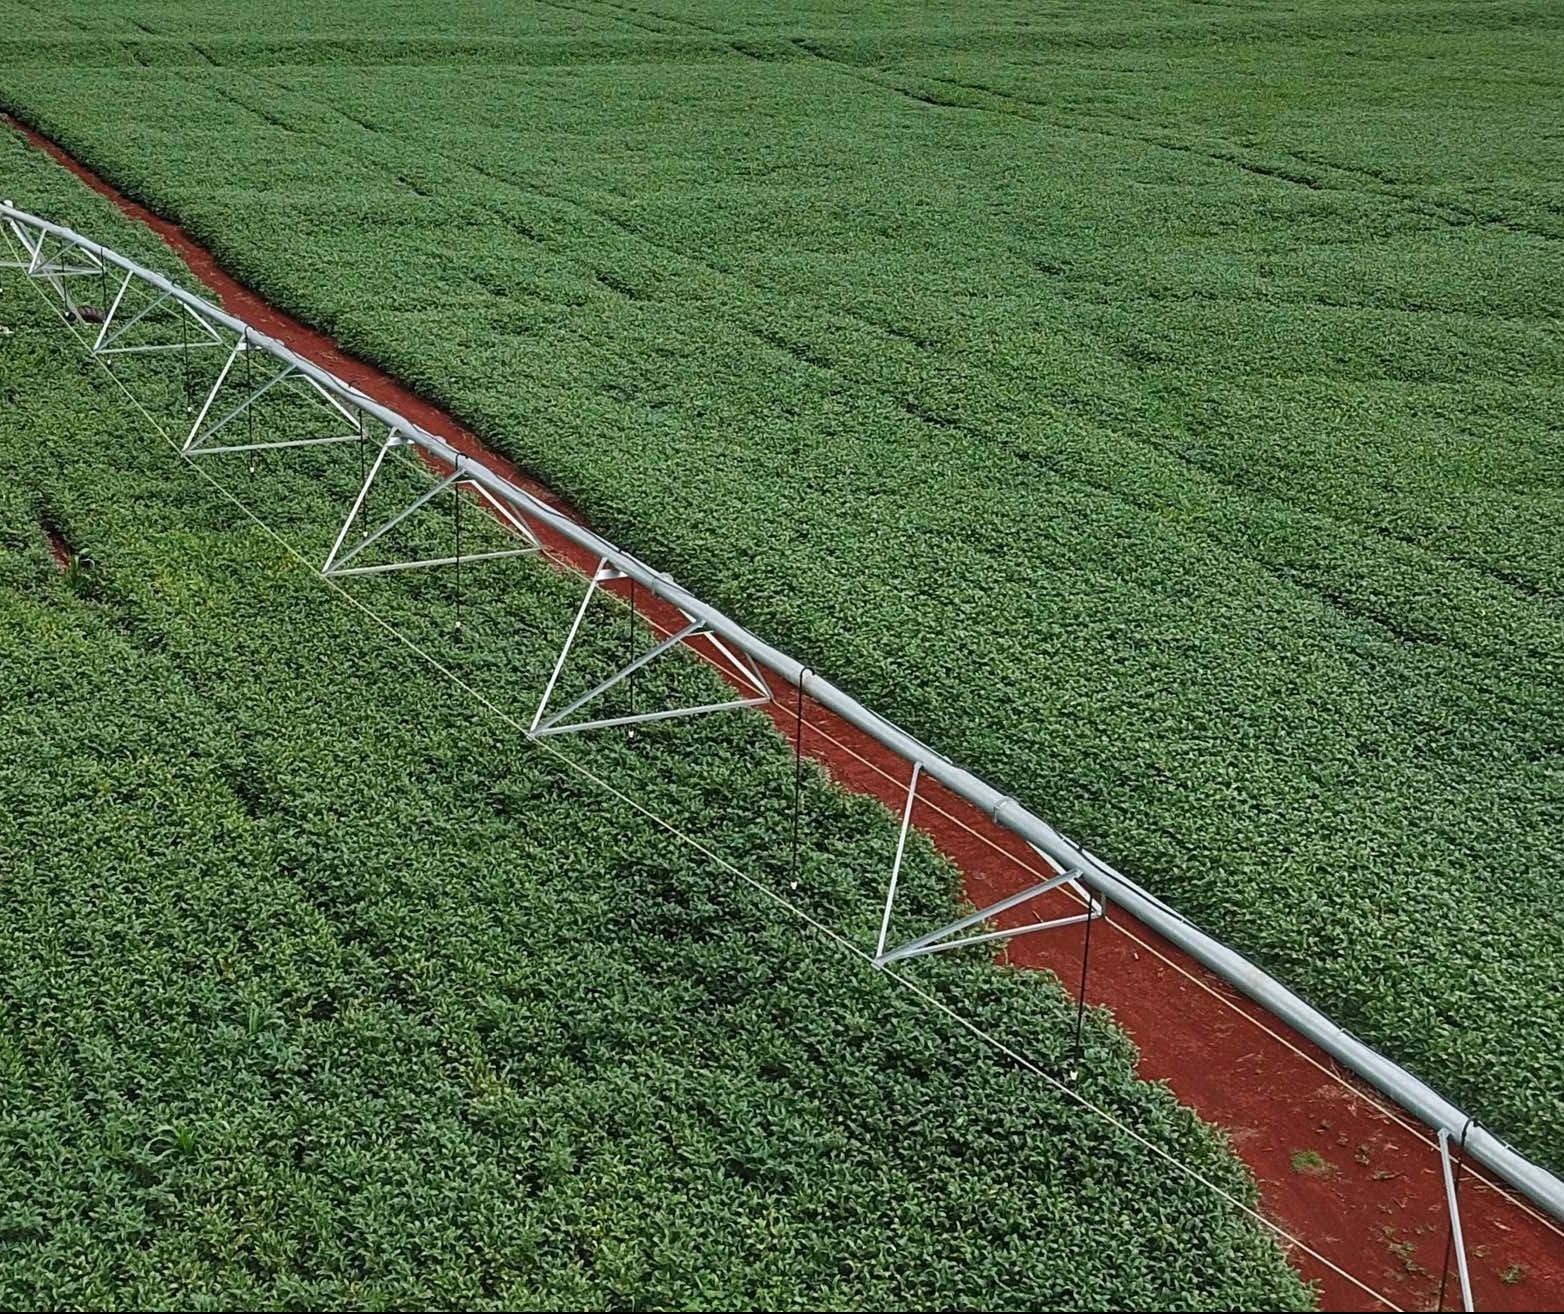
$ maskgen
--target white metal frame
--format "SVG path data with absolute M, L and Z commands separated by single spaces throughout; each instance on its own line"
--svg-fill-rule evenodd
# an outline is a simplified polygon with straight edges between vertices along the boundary
M 683 614 L 688 624 L 635 657 L 566 706 L 550 714 L 549 705 L 590 606 L 604 584 L 630 578 L 602 558 L 593 573 L 548 680 L 527 733 L 532 738 L 646 724 L 666 720 L 759 706 L 772 701 L 772 692 L 762 673 L 749 658 L 736 656 L 702 620 Z M 753 691 L 749 696 L 702 705 L 658 709 L 570 723 L 567 718 L 592 703 L 665 653 L 703 637 L 711 642 L 741 685 Z
M 1457 1193 L 1457 1179 L 1452 1164 L 1450 1149 L 1451 1131 L 1441 1126 L 1438 1130 L 1438 1145 L 1450 1224 L 1451 1248 L 1454 1252 L 1463 1301 L 1463 1309 L 1470 1312 L 1475 1310 Z
M 903 809 L 897 843 L 873 962 L 882 967 L 907 959 L 1073 925 L 1102 917 L 1107 909 L 1104 897 L 1086 890 L 1081 883 L 1081 869 L 1075 866 L 942 926 L 887 950 L 905 849 L 922 769 L 921 763 L 914 763 Z M 1078 895 L 1086 911 L 1072 915 L 1050 918 L 1013 928 L 995 929 L 965 936 L 961 933 L 981 924 L 988 923 L 1012 909 L 1066 886 Z M 1048 863 L 1048 855 L 1033 848 Z
M 373 530 L 366 530 L 358 542 L 343 551 L 349 535 L 366 504 L 370 491 L 384 470 L 387 456 L 399 448 L 415 446 L 413 440 L 392 424 L 382 442 L 320 571 L 324 577 L 345 577 L 389 573 L 429 567 L 513 558 L 540 552 L 543 545 L 523 519 L 480 484 L 467 477 L 464 467 L 469 458 L 456 455 L 448 473 L 378 524 Z M 372 564 L 349 564 L 448 489 L 453 489 L 458 497 L 464 489 L 493 509 L 497 518 L 525 543 L 522 547 L 430 558 L 404 559 Z M 350 437 L 362 439 L 362 433 Z

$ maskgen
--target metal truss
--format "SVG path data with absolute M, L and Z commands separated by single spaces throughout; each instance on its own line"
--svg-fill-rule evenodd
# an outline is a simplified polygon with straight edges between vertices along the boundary
M 1453 1169 L 1450 1151 L 1451 1132 L 1445 1126 L 1438 1129 L 1438 1144 L 1449 1219 L 1449 1243 L 1445 1264 L 1447 1274 L 1450 1249 L 1454 1252 L 1457 1264 L 1458 1278 L 1462 1293 L 1464 1311 L 1475 1310 L 1458 1199 L 1460 1160 Z M 1458 1139 L 1463 1159 L 1467 1140 L 1474 1122 L 1470 1119 Z M 1440 1307 L 1443 1303 L 1445 1274 L 1441 1274 Z
M 0 267 L 21 269 L 29 278 L 42 281 L 52 288 L 70 318 L 98 325 L 98 333 L 89 350 L 96 356 L 191 350 L 224 344 L 217 327 L 186 301 L 177 298 L 173 289 L 159 291 L 132 315 L 124 303 L 132 288 L 146 289 L 135 269 L 115 270 L 120 276 L 116 293 L 107 307 L 91 306 L 78 299 L 68 279 L 91 277 L 106 281 L 110 266 L 104 256 L 73 234 L 52 232 L 27 225 L 15 215 L 8 215 L 7 228 L 25 254 L 25 259 L 0 261 Z M 128 333 L 166 307 L 173 313 L 174 325 L 161 326 L 170 337 L 175 326 L 180 329 L 177 341 L 169 340 L 123 344 Z M 200 334 L 193 342 L 189 337 L 188 327 L 193 323 Z
M 515 511 L 465 472 L 470 458 L 453 454 L 450 472 L 363 536 L 356 544 L 344 551 L 344 546 L 367 501 L 371 489 L 383 471 L 387 457 L 399 448 L 416 447 L 415 441 L 392 424 L 383 441 L 320 571 L 325 578 L 389 573 L 413 569 L 512 558 L 541 552 L 543 544 Z M 357 558 L 449 488 L 459 497 L 464 489 L 489 506 L 499 520 L 524 541 L 524 547 L 427 558 L 398 559 L 383 563 L 350 565 Z M 282 445 L 305 445 L 311 442 L 344 441 L 330 438 Z M 347 438 L 361 439 L 362 431 Z
M 167 292 L 156 295 L 132 315 L 124 303 L 132 286 L 139 283 L 132 272 L 126 272 L 112 301 L 102 316 L 97 337 L 90 348 L 94 355 L 103 356 L 191 350 L 223 345 L 224 339 L 215 326 L 185 303 L 176 300 Z M 167 306 L 174 312 L 175 325 L 161 325 L 169 331 L 176 325 L 180 329 L 178 342 L 167 340 L 120 345 L 133 330 Z M 189 340 L 188 327 L 193 323 L 201 335 L 194 341 Z M 122 308 L 128 313 L 120 315 Z
M 297 370 L 293 362 L 284 362 L 256 386 L 249 378 L 239 387 L 240 397 L 218 420 L 207 420 L 218 397 L 228 385 L 236 362 L 243 358 L 247 365 L 256 348 L 247 332 L 239 335 L 199 408 L 181 449 L 185 455 L 218 455 L 363 441 L 362 418 L 315 380 Z M 315 404 L 323 418 L 348 426 L 350 431 L 319 436 L 253 441 L 217 446 L 211 440 L 243 416 L 253 417 L 260 402 L 274 391 L 295 384 L 291 391 Z M 268 354 L 268 365 L 274 363 Z
M 882 967 L 934 953 L 1102 917 L 1108 900 L 1287 1024 L 1430 1127 L 1440 1130 L 1455 1235 L 1460 1229 L 1448 1159 L 1448 1129 L 1460 1127 L 1466 1153 L 1556 1218 L 1564 1221 L 1564 1182 L 1520 1154 L 1418 1078 L 1360 1041 L 1236 951 L 1199 929 L 1141 886 L 1065 836 L 1021 804 L 938 753 L 658 571 L 494 471 L 212 303 L 92 240 L 0 201 L 0 235 L 12 238 L 24 258 L 5 262 L 56 295 L 69 317 L 85 319 L 71 289 L 81 277 L 120 279 L 113 304 L 103 313 L 91 350 L 102 357 L 138 347 L 152 353 L 224 345 L 229 353 L 182 446 L 188 459 L 232 452 L 365 440 L 365 424 L 385 427 L 377 458 L 320 572 L 329 578 L 464 563 L 478 554 L 366 564 L 360 555 L 448 488 L 459 511 L 463 489 L 486 501 L 523 538 L 524 546 L 492 555 L 509 556 L 537 552 L 544 532 L 599 560 L 530 729 L 533 737 L 697 715 L 769 701 L 765 670 L 909 763 L 913 770 L 874 959 Z M 1018 893 L 886 950 L 917 785 L 925 774 L 1043 854 L 1058 873 Z M 622 579 L 678 610 L 688 624 L 552 715 L 549 704 L 594 593 Z M 577 721 L 567 721 L 662 653 L 698 641 L 710 644 L 747 693 L 731 702 Z M 315 398 L 332 421 L 345 420 L 353 432 L 221 446 L 211 442 L 241 415 L 255 416 L 259 401 L 286 385 Z M 345 551 L 343 547 L 388 456 L 404 446 L 414 449 L 435 483 Z M 1085 899 L 1085 912 L 1005 930 L 966 932 L 1050 891 L 1066 887 Z M 242 361 L 248 377 L 254 355 L 267 359 L 265 378 L 245 377 L 237 403 L 214 422 L 206 419 Z M 132 344 L 123 336 L 172 306 L 180 337 Z M 131 290 L 153 301 L 133 316 L 124 305 Z
M 746 653 L 732 651 L 702 620 L 680 611 L 688 623 L 639 655 L 565 707 L 549 715 L 549 705 L 592 600 L 607 583 L 631 578 L 601 558 L 570 627 L 528 731 L 531 738 L 615 727 L 625 727 L 734 709 L 754 707 L 772 701 L 772 692 L 762 673 Z M 573 723 L 565 720 L 628 679 L 636 672 L 675 647 L 692 643 L 701 638 L 708 640 L 720 660 L 716 663 L 734 676 L 741 687 L 752 690 L 752 695 L 720 702 L 636 712 Z
M 881 968 L 899 961 L 1086 922 L 1103 917 L 1107 908 L 1105 898 L 1084 888 L 1080 880 L 1085 873 L 1075 866 L 891 949 L 886 948 L 890 932 L 907 838 L 921 773 L 921 763 L 914 763 L 903 812 L 873 963 Z M 1068 888 L 1079 897 L 1086 910 L 1080 913 L 1045 919 L 1014 928 L 992 929 L 969 935 L 962 934 L 1024 904 L 1061 888 Z M 1032 846 L 1046 862 L 1049 856 Z
M 5 261 L 4 267 L 21 269 L 31 278 L 44 281 L 56 291 L 68 313 L 75 313 L 75 304 L 63 280 L 83 276 L 101 277 L 107 268 L 101 256 L 69 230 L 56 230 L 27 224 L 20 215 L 7 214 L 7 226 L 25 253 L 27 259 Z

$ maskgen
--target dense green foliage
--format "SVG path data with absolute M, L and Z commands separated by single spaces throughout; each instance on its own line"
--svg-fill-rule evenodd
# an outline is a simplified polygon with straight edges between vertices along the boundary
M 1310 1299 L 1270 1240 L 1245 1214 L 1032 1075 L 576 772 L 588 766 L 860 943 L 869 943 L 896 827 L 880 808 L 809 777 L 798 889 L 789 889 L 790 755 L 762 717 L 732 715 L 571 743 L 569 761 L 531 745 L 343 599 L 162 444 L 14 273 L 0 280 L 0 822 L 0 1307 L 903 1307 L 1306 1308 Z M 354 581 L 350 591 L 504 707 L 531 708 L 579 586 L 533 561 L 466 571 L 459 642 L 452 571 Z M 923 962 L 913 977 L 1056 1073 L 1066 1069 L 1074 1010 L 1051 978 L 996 970 L 979 954 Z M 352 447 L 202 461 L 217 478 L 317 561 L 357 480 Z M 1134 1079 L 1130 1046 L 1105 1018 L 1091 1018 L 1080 1092 L 1244 1200 L 1253 1185 L 1226 1149 L 1163 1089 Z M 162 265 L 155 241 L 9 135 L 0 138 L 0 174 L 41 208 Z M 915 925 L 950 912 L 953 874 L 919 844 L 904 875 L 904 916 Z M 118 373 L 162 423 L 188 414 L 179 374 L 128 356 Z M 584 629 L 576 685 L 623 654 L 625 618 L 605 611 Z M 408 525 L 405 549 L 436 548 L 451 525 L 434 511 Z M 714 692 L 706 671 L 673 661 L 660 677 L 692 697 Z M 50 562 L 45 523 L 78 551 L 71 573 Z M 469 516 L 467 550 L 486 546 L 482 523 Z
M 178 218 L 242 277 L 441 400 L 584 507 L 600 526 L 1084 840 L 1556 1168 L 1564 1168 L 1556 1095 L 1564 1081 L 1560 859 L 1564 854 L 1564 571 L 1559 308 L 1564 291 L 1564 7 L 1539 0 L 1307 0 L 1299 5 L 924 3 L 470 3 L 460 9 L 376 2 L 19 5 L 1 0 L 0 98 L 141 199 Z
M 1078 836 L 1557 1169 L 1564 1166 L 1555 1094 L 1564 1082 L 1560 860 L 1564 853 L 1564 554 L 1558 397 L 1564 281 L 1564 8 L 1531 0 L 1225 6 L 973 4 L 472 3 L 461 9 L 358 2 L 19 5 L 1 0 L 0 100 L 211 246 L 234 272 L 443 402 L 586 509 L 597 524 Z

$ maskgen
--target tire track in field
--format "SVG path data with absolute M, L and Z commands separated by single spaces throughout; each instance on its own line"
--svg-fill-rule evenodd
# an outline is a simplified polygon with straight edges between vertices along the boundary
M 213 85 L 212 89 L 220 99 L 263 120 L 270 125 L 292 136 L 312 136 L 306 131 L 294 128 L 283 119 L 266 109 L 250 105 L 222 86 Z
M 599 0 L 597 8 L 606 8 L 619 13 L 625 12 L 648 15 L 660 21 L 694 31 L 725 38 L 733 35 L 728 30 L 702 23 L 690 18 L 665 14 L 648 7 L 614 3 L 614 0 Z
M 604 209 L 569 193 L 553 190 L 535 181 L 520 181 L 496 172 L 490 167 L 431 146 L 417 145 L 419 151 L 508 189 L 543 198 L 582 213 L 609 226 L 632 241 L 704 271 L 711 278 L 770 295 L 778 295 L 740 272 L 680 247 L 665 243 Z M 392 131 L 385 130 L 320 97 L 246 69 L 250 79 L 288 96 L 304 100 L 399 145 L 414 145 Z M 924 348 L 935 344 L 912 331 L 873 319 L 854 308 L 800 295 L 815 305 L 848 318 L 866 328 Z M 466 201 L 535 242 L 545 240 L 535 231 L 517 223 L 514 219 L 480 203 Z M 601 283 L 600 271 L 580 257 L 558 250 L 554 252 Z M 330 148 L 331 140 L 312 133 L 305 133 Z M 273 122 L 266 112 L 246 106 L 254 113 Z M 307 132 L 288 126 L 290 132 Z M 384 173 L 388 166 L 378 164 Z M 623 295 L 632 295 L 614 287 Z
M 646 15 L 684 30 L 687 34 L 698 34 L 713 38 L 736 55 L 748 60 L 760 62 L 770 62 L 767 55 L 757 53 L 746 45 L 739 34 L 688 18 L 669 15 L 649 8 L 616 4 L 611 0 L 601 0 L 601 6 L 617 12 L 629 12 Z
M 827 64 L 838 73 L 877 89 L 891 92 L 920 104 L 946 109 L 984 113 L 1004 113 L 978 105 L 966 105 L 942 99 L 923 89 L 903 85 L 875 72 L 832 54 L 819 42 L 809 37 L 795 37 L 790 39 L 793 47 L 813 58 Z
M 654 27 L 622 17 L 613 17 L 602 14 L 593 6 L 572 5 L 560 0 L 532 0 L 539 6 L 593 19 L 606 19 L 610 25 L 616 23 L 658 36 L 671 35 L 667 29 Z
M 1319 190 L 1330 190 L 1397 200 L 1419 213 L 1452 227 L 1489 226 L 1549 241 L 1564 241 L 1564 234 L 1506 216 L 1486 214 L 1474 208 L 1447 201 L 1435 201 L 1376 171 L 1340 164 L 1321 156 L 1312 160 L 1291 150 L 1283 152 L 1304 163 L 1365 177 L 1382 185 L 1374 187 L 1349 187 L 1249 159 L 1235 143 L 1223 142 L 1225 150 L 1214 150 L 1143 131 L 1116 130 L 1052 117 L 1054 107 L 1012 91 L 938 75 L 909 73 L 903 76 L 934 82 L 1004 102 L 998 105 L 964 104 L 943 99 L 925 89 L 900 85 L 889 77 L 834 54 L 810 38 L 793 38 L 792 45 L 860 82 L 934 107 L 1007 115 L 1064 132 L 1136 142 L 1159 149 L 1191 154 L 1265 178 Z M 1105 109 L 1084 112 L 1103 119 L 1124 121 L 1145 129 L 1146 121 Z M 1021 110 L 1007 107 L 1012 104 L 1027 107 Z
M 110 37 L 105 37 L 96 29 L 67 13 L 63 14 L 55 9 L 48 9 L 33 0 L 17 0 L 20 4 L 38 14 L 40 18 L 59 17 L 82 33 L 90 40 L 107 40 L 124 52 L 137 67 L 151 67 L 138 54 L 133 44 Z
M 1132 309 L 1143 306 L 1219 305 L 1293 309 L 1313 311 L 1442 318 L 1523 329 L 1555 330 L 1558 320 L 1545 315 L 1491 314 L 1478 311 L 1429 305 L 1356 303 L 1344 300 L 1330 300 L 1321 296 L 1263 296 L 1238 293 L 1211 293 L 1199 289 L 1185 292 L 1148 288 L 1131 291 L 1100 278 L 1089 284 L 1081 277 L 1070 279 L 1080 291 L 1064 295 L 1071 303 L 1110 309 Z M 1429 380 L 1429 386 L 1459 386 L 1459 379 Z M 1047 267 L 1040 271 L 1057 277 L 1064 272 L 1057 267 Z M 1423 380 L 1402 379 L 1397 382 L 1416 383 Z M 1357 245 L 1356 239 L 1346 245 Z
M 1053 481 L 1074 487 L 1141 516 L 1168 523 L 1179 536 L 1193 533 L 1223 555 L 1245 562 L 1278 585 L 1302 594 L 1368 636 L 1391 642 L 1416 641 L 1488 663 L 1490 654 L 1468 643 L 1464 628 L 1445 629 L 1436 637 L 1407 630 L 1395 617 L 1352 600 L 1327 581 L 1312 581 L 1296 568 L 1253 555 L 1217 533 L 1204 519 L 1191 520 L 1169 505 L 1130 493 L 1084 474 L 1061 457 L 1052 456 L 961 417 L 944 414 L 896 390 L 858 376 L 826 356 L 801 347 L 784 336 L 740 320 L 735 323 L 753 339 L 831 377 L 860 396 L 884 401 L 915 423 L 960 435 L 977 452 L 1002 452 L 1022 468 L 1042 471 Z M 1180 465 L 1196 477 L 1192 492 L 1237 503 L 1239 516 L 1251 521 L 1255 512 L 1305 517 L 1318 525 L 1325 542 L 1333 529 L 1348 528 L 1437 562 L 1452 573 L 1492 581 L 1523 603 L 1535 603 L 1536 591 L 1519 587 L 1488 567 L 1451 558 L 1429 549 L 1426 541 L 1344 516 L 1303 508 L 1273 495 L 1244 488 L 1174 446 L 1138 434 L 1117 434 L 1102 428 L 1087 411 L 1074 412 L 1106 436 L 1126 438 Z M 426 153 L 506 188 L 545 199 L 584 213 L 636 242 L 702 270 L 708 277 L 772 296 L 771 290 L 717 263 L 655 239 L 616 216 L 568 194 L 511 178 L 446 151 L 428 148 Z M 244 74 L 261 85 L 308 102 L 394 143 L 405 140 L 310 94 L 246 69 Z M 250 105 L 219 86 L 218 95 L 286 132 L 333 148 L 333 140 L 311 129 L 295 127 L 270 110 Z M 1469 672 L 1463 682 L 1515 707 L 1513 694 L 1489 681 L 1498 674 L 1472 679 Z M 532 242 L 543 240 L 492 207 L 464 199 Z M 578 256 L 565 257 L 597 283 L 620 295 L 628 295 Z M 820 308 L 844 314 L 874 331 L 885 332 L 884 325 L 816 298 L 806 298 Z M 382 173 L 421 195 L 438 198 L 376 162 Z M 465 280 L 493 296 L 495 290 L 469 274 Z M 629 358 L 595 343 L 590 346 L 629 363 Z
M 1003 438 L 970 422 L 934 413 L 901 393 L 855 377 L 817 353 L 806 351 L 778 336 L 744 324 L 744 330 L 763 343 L 817 369 L 824 370 L 855 391 L 886 400 L 913 421 L 931 427 L 958 431 L 983 450 L 1001 450 L 1027 468 L 1041 468 L 1058 482 L 1092 492 L 1112 504 L 1171 521 L 1180 532 L 1194 531 L 1219 551 L 1245 561 L 1280 583 L 1298 590 L 1361 628 L 1366 623 L 1374 630 L 1387 629 L 1393 638 L 1409 636 L 1381 612 L 1349 607 L 1339 589 L 1309 582 L 1295 570 L 1243 552 L 1202 524 L 1178 519 L 1174 509 L 1133 497 L 1108 484 L 1083 477 L 1077 470 L 1015 441 Z M 443 152 L 430 151 L 458 167 L 468 169 L 502 186 L 541 196 L 588 213 L 630 237 L 678 259 L 687 260 L 718 278 L 734 278 L 742 288 L 756 286 L 726 269 L 649 238 L 621 220 L 565 194 L 523 184 Z M 1141 438 L 1145 446 L 1175 460 L 1240 502 L 1298 515 L 1299 509 L 1286 501 L 1239 487 L 1174 447 Z M 346 118 L 364 130 L 401 140 L 327 102 L 252 74 L 254 80 L 312 102 Z M 316 134 L 294 127 L 271 112 L 251 105 L 218 87 L 223 98 L 285 131 L 321 140 Z M 541 241 L 540 235 L 493 209 L 479 205 L 480 209 L 530 241 Z M 1371 526 L 1369 531 L 1420 553 L 1423 544 Z M 576 257 L 569 259 L 597 282 L 621 292 Z M 395 173 L 396 181 L 422 197 L 435 195 Z M 1358 524 L 1340 517 L 1304 512 L 1326 524 Z M 1472 570 L 1468 564 L 1426 553 L 1459 572 Z M 493 287 L 469 274 L 465 280 L 491 295 L 498 295 Z M 844 309 L 853 318 L 880 332 L 886 327 Z M 1454 645 L 1456 651 L 1483 656 L 1462 645 Z M 1490 572 L 1502 585 L 1514 583 Z M 1519 590 L 1525 596 L 1534 596 L 1535 591 Z

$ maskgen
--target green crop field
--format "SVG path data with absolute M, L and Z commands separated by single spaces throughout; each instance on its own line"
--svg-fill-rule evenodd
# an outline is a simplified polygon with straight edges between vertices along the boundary
M 1076 835 L 1555 1168 L 1564 1167 L 1555 1093 L 1564 1082 L 1563 903 L 1564 450 L 1557 390 L 1564 367 L 1564 9 L 1552 3 L 1101 4 L 533 4 L 281 4 L 1 3 L 0 101 L 195 235 L 268 296 L 419 386 L 578 502 L 599 526 Z
M 185 413 L 179 374 L 122 356 L 116 373 L 148 408 L 143 418 L 15 272 L 0 275 L 0 981 L 0 1307 L 991 1308 L 1308 1308 L 1311 1299 L 1268 1234 L 1210 1186 L 1252 1203 L 1253 1183 L 1223 1145 L 1163 1089 L 1135 1079 L 1130 1046 L 1103 1016 L 1091 1015 L 1077 1090 L 1155 1149 L 1078 1104 L 734 876 L 738 866 L 787 887 L 793 758 L 762 716 L 730 716 L 575 742 L 563 754 L 530 745 L 353 604 L 361 603 L 505 707 L 531 706 L 580 584 L 530 560 L 467 571 L 459 642 L 450 571 L 324 585 L 289 547 L 317 560 L 356 484 L 354 455 L 335 448 L 230 458 L 181 463 L 150 427 Z M 809 776 L 797 900 L 828 924 L 871 943 L 896 823 L 880 808 Z M 925 961 L 909 978 L 1053 1073 L 1068 1072 L 1075 1009 L 1050 977 L 996 970 L 978 954 Z M 158 242 L 9 134 L 0 139 L 0 174 L 38 206 L 166 268 Z M 909 921 L 948 915 L 955 877 L 920 843 L 904 876 Z M 672 838 L 580 772 L 631 784 L 639 801 L 702 839 L 711 857 Z M 582 666 L 618 657 L 625 626 L 611 614 L 585 626 Z M 662 677 L 688 696 L 711 697 L 713 677 L 686 661 Z M 68 571 L 50 561 L 46 525 L 76 551 Z M 443 520 L 410 521 L 408 547 L 431 544 Z
M 1564 941 L 1564 442 L 1564 8 L 1548 0 L 1304 0 L 1297 4 L 697 1 L 427 4 L 373 0 L 224 4 L 0 0 L 0 103 L 209 246 L 235 275 L 442 403 L 582 507 L 595 525 L 1076 836 L 1556 1170 L 1564 1168 L 1564 1000 L 1556 986 Z M 0 193 L 47 214 L 65 201 L 11 151 Z M 148 589 L 190 545 L 148 544 L 125 529 Z M 198 647 L 213 661 L 232 638 L 216 616 Z M 270 593 L 254 588 L 244 621 L 263 626 Z M 302 708 L 285 733 L 327 737 Z M 348 806 L 316 783 L 313 808 Z M 563 834 L 592 824 L 560 811 Z

